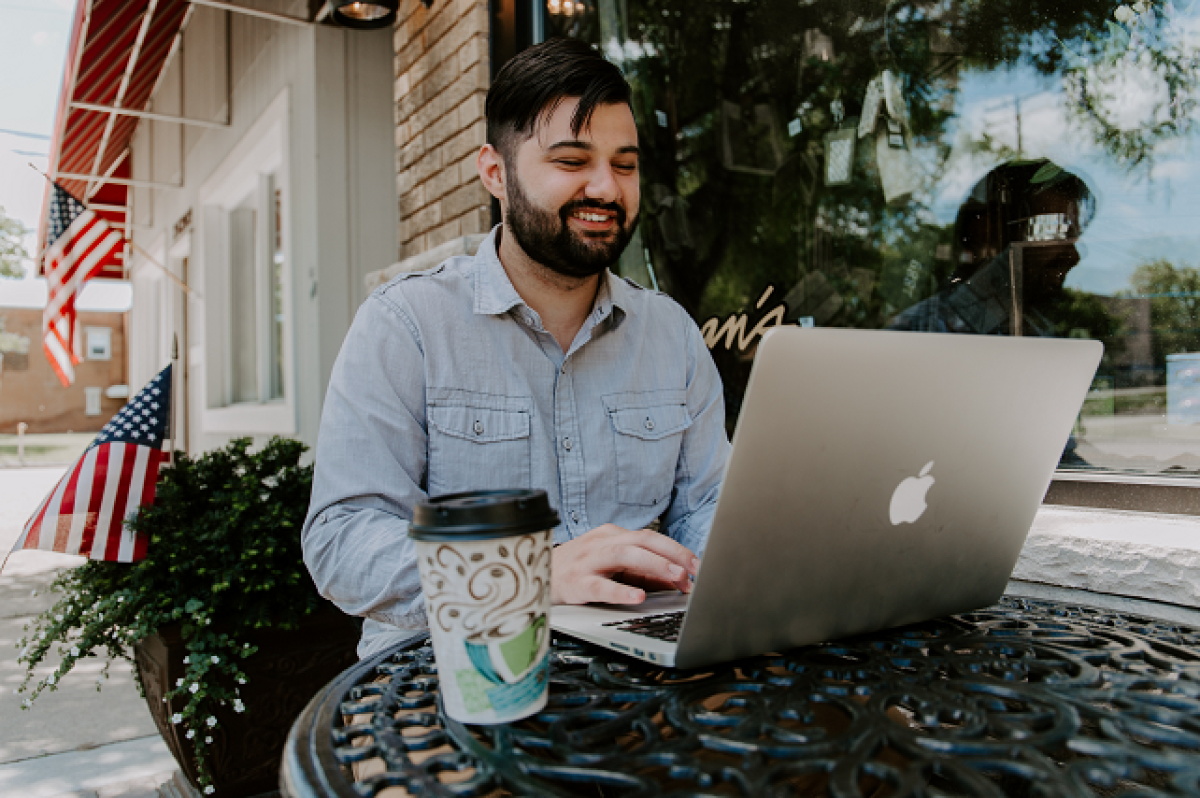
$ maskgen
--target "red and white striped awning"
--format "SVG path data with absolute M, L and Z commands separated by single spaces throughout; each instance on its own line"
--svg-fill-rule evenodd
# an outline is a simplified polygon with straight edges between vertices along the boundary
M 191 6 L 187 0 L 77 0 L 50 152 L 50 176 L 128 238 L 131 177 L 129 145 L 141 117 L 150 116 L 145 109 L 176 46 Z M 125 276 L 125 266 L 110 266 L 99 276 L 120 278 Z M 46 209 L 39 230 L 39 246 L 46 247 Z M 119 262 L 128 263 L 128 251 Z

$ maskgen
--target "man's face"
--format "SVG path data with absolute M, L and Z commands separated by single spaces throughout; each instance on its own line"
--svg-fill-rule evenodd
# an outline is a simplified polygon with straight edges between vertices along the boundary
M 638 167 L 637 131 L 631 110 L 624 104 L 601 105 L 596 108 L 589 125 L 573 135 L 570 122 L 578 103 L 577 97 L 564 100 L 550 117 L 541 123 L 533 136 L 517 145 L 515 155 L 507 163 L 505 222 L 522 249 L 534 260 L 562 275 L 573 277 L 590 277 L 616 262 L 630 240 L 638 222 L 640 194 Z

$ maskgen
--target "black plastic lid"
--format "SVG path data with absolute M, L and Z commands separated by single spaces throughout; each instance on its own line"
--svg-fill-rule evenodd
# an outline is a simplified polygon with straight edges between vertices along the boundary
M 408 535 L 415 540 L 438 542 L 494 539 L 549 530 L 561 523 L 558 514 L 550 507 L 545 490 L 508 490 L 476 491 L 435 497 L 417 505 Z

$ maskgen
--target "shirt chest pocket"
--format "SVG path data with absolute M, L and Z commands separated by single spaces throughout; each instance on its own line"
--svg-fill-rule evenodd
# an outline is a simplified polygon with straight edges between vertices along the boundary
M 462 403 L 430 404 L 427 409 L 428 439 L 427 491 L 430 496 L 477 490 L 529 488 L 531 483 L 530 413 L 528 403 L 504 397 L 473 397 Z
M 658 391 L 656 392 L 616 394 L 602 397 L 612 425 L 615 449 L 617 497 L 619 503 L 642 506 L 658 506 L 665 510 L 673 488 L 684 432 L 693 422 L 685 404 L 683 391 Z

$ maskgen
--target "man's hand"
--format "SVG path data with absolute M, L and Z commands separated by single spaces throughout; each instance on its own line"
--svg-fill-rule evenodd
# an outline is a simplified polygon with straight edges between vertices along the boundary
M 553 549 L 551 594 L 553 604 L 580 604 L 592 602 L 623 604 L 639 604 L 646 598 L 646 590 L 665 590 L 674 588 L 686 593 L 692 591 L 689 577 L 698 574 L 699 561 L 690 550 L 666 536 L 649 530 L 629 530 L 607 523 Z

